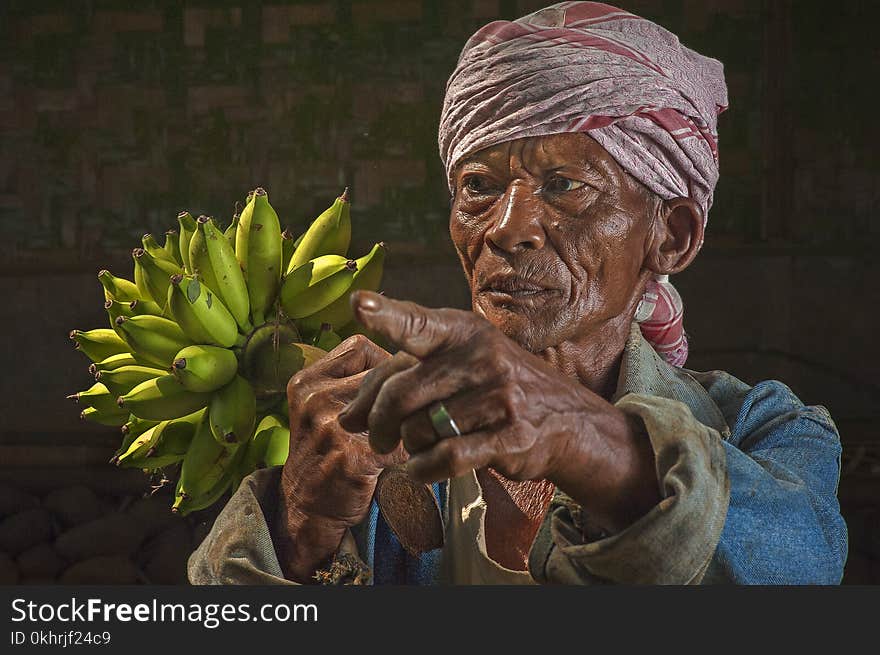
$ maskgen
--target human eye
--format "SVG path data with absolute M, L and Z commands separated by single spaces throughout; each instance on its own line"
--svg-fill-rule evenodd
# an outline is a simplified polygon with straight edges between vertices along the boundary
M 560 194 L 570 192 L 579 189 L 587 185 L 583 182 L 557 175 L 549 179 L 542 189 L 545 192 L 553 194 Z
M 496 190 L 496 186 L 492 182 L 487 176 L 478 174 L 467 174 L 462 180 L 462 188 L 469 196 L 481 196 L 490 195 Z

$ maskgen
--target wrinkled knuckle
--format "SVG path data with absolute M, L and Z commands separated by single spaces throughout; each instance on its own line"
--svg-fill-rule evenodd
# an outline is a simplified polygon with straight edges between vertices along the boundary
M 364 334 L 354 334 L 343 341 L 341 345 L 345 345 L 353 349 L 362 350 L 367 348 L 371 342 Z
M 404 328 L 406 333 L 414 336 L 427 334 L 428 324 L 426 315 L 420 311 L 414 311 L 406 315 L 404 322 Z
M 286 389 L 288 399 L 292 401 L 300 398 L 303 394 L 304 389 L 308 386 L 308 378 L 304 371 L 300 371 L 292 376 L 288 381 Z
M 444 442 L 446 445 L 444 453 L 448 471 L 455 475 L 461 474 L 465 461 L 464 453 L 461 448 L 461 444 L 450 439 Z

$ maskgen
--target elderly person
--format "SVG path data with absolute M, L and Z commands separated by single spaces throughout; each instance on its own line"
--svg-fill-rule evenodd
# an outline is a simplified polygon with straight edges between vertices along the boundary
M 825 408 L 805 406 L 779 381 L 748 385 L 721 371 L 702 373 L 681 368 L 687 355 L 680 300 L 666 278 L 687 268 L 699 251 L 718 173 L 716 118 L 728 103 L 721 64 L 683 47 L 671 32 L 627 12 L 596 2 L 564 2 L 512 22 L 492 22 L 470 38 L 449 81 L 440 124 L 440 148 L 453 198 L 449 229 L 472 293 L 473 312 L 426 308 L 361 291 L 351 299 L 359 321 L 399 349 L 394 357 L 361 335 L 352 338 L 289 381 L 291 436 L 290 457 L 285 466 L 257 472 L 245 480 L 189 562 L 192 583 L 290 583 L 338 582 L 491 584 L 548 583 L 839 583 L 846 555 L 846 532 L 836 497 L 841 442 Z

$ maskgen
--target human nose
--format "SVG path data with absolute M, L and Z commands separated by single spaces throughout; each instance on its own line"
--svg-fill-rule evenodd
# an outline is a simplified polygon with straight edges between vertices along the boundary
M 502 201 L 499 205 L 501 213 L 499 217 L 486 233 L 485 238 L 499 248 L 508 252 L 526 249 L 533 249 L 537 250 L 543 248 L 546 237 L 540 218 L 541 214 L 540 201 L 524 187 L 514 184 L 509 187 Z

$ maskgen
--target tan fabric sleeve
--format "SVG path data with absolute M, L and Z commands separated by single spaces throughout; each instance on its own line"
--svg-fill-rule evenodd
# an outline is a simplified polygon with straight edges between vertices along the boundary
M 579 505 L 558 491 L 530 551 L 529 568 L 537 582 L 556 584 L 699 584 L 713 556 L 723 530 L 729 499 L 729 485 L 724 447 L 717 431 L 698 422 L 684 402 L 640 394 L 628 394 L 615 403 L 619 409 L 642 419 L 655 454 L 657 475 L 663 500 L 647 514 L 623 531 L 609 537 L 591 535 L 585 527 Z
M 284 578 L 275 550 L 271 534 L 272 519 L 276 508 L 281 466 L 256 471 L 244 479 L 216 519 L 210 532 L 190 557 L 188 563 L 188 577 L 192 585 L 225 585 L 229 584 L 268 585 L 294 585 L 299 584 Z M 370 571 L 360 558 L 354 538 L 349 530 L 330 568 L 320 573 L 319 579 L 325 584 L 366 583 Z

